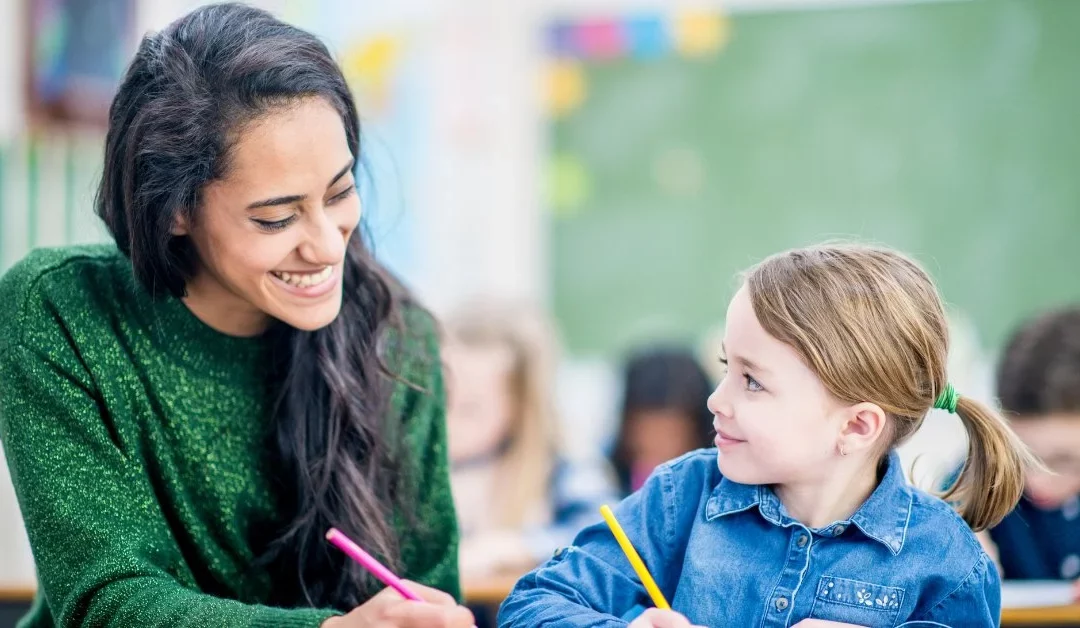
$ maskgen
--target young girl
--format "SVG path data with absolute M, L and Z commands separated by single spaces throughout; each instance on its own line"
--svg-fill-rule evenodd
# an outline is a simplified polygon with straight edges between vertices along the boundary
M 652 348 L 634 354 L 626 363 L 621 421 L 611 459 L 624 495 L 639 489 L 657 465 L 690 451 L 709 446 L 712 440 L 712 415 L 704 403 L 712 389 L 708 377 L 692 353 L 676 348 Z
M 599 519 L 598 506 L 615 498 L 611 480 L 600 461 L 572 461 L 561 455 L 553 387 L 556 341 L 548 322 L 533 309 L 506 303 L 492 302 L 471 304 L 447 322 L 448 342 L 443 356 L 447 367 L 449 446 L 452 485 L 462 540 L 460 555 L 462 577 L 480 577 L 499 572 L 520 573 L 548 559 L 554 549 L 570 542 L 578 529 Z
M 675 611 L 643 610 L 649 599 L 608 529 L 602 525 L 589 527 L 551 561 L 522 579 L 500 610 L 500 626 L 620 626 L 633 619 L 633 628 L 698 625 L 765 626 L 817 625 L 830 622 L 872 627 L 910 625 L 997 626 L 1000 604 L 998 574 L 967 524 L 978 530 L 998 522 L 1017 502 L 1030 455 L 1000 417 L 953 390 L 946 380 L 947 326 L 932 279 L 913 261 L 891 250 L 852 245 L 814 247 L 777 254 L 750 270 L 728 308 L 721 358 L 729 370 L 707 403 L 714 416 L 717 448 L 690 453 L 659 468 L 639 491 L 616 507 L 616 515 Z M 970 436 L 970 456 L 955 488 L 945 497 L 958 501 L 963 520 L 943 501 L 908 486 L 893 449 L 916 430 L 932 405 L 959 414 Z

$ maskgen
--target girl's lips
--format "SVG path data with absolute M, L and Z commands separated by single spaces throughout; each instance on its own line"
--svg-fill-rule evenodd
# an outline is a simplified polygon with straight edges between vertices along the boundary
M 717 434 L 714 440 L 714 444 L 719 448 L 729 447 L 735 445 L 746 442 L 744 440 L 735 438 L 718 429 Z

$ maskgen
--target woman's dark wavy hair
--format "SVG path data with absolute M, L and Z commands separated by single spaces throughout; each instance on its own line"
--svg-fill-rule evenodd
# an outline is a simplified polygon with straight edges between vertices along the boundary
M 95 210 L 108 227 L 120 250 L 130 258 L 136 277 L 155 296 L 181 297 L 196 268 L 197 256 L 189 240 L 170 233 L 179 215 L 194 219 L 205 185 L 228 175 L 230 150 L 246 124 L 307 98 L 322 98 L 340 113 L 350 151 L 359 164 L 359 115 L 342 74 L 326 47 L 312 34 L 281 22 L 262 10 L 231 3 L 201 7 L 142 41 L 110 108 L 103 173 Z M 266 333 L 275 359 L 270 390 L 281 390 L 274 406 L 273 455 L 267 466 L 275 475 L 285 521 L 268 533 L 255 565 L 270 569 L 276 604 L 354 607 L 374 591 L 375 585 L 360 568 L 326 545 L 324 534 L 331 525 L 342 529 L 393 566 L 400 566 L 400 547 L 391 522 L 402 513 L 408 485 L 400 435 L 386 419 L 394 374 L 382 356 L 393 355 L 386 343 L 402 340 L 403 293 L 366 251 L 358 228 L 348 243 L 343 272 L 343 303 L 339 316 L 327 327 L 308 333 L 279 323 Z

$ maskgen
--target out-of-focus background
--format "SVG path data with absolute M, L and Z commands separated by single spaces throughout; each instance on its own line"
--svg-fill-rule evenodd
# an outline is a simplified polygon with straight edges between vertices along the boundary
M 358 99 L 364 121 L 365 181 L 362 196 L 376 253 L 438 314 L 450 321 L 451 402 L 468 413 L 469 384 L 502 377 L 488 345 L 468 341 L 470 322 L 514 326 L 530 316 L 539 322 L 524 333 L 544 353 L 553 375 L 553 405 L 562 434 L 556 468 L 577 470 L 566 483 L 572 501 L 629 490 L 658 460 L 712 440 L 700 411 L 711 384 L 727 301 L 736 286 L 735 273 L 772 252 L 833 238 L 859 238 L 898 247 L 921 259 L 938 281 L 952 318 L 951 378 L 962 393 L 993 402 L 992 370 L 1005 338 L 1019 320 L 1080 298 L 1080 0 L 736 0 L 688 4 L 639 0 L 264 0 L 253 3 L 322 36 L 337 55 Z M 35 247 L 108 240 L 91 209 L 101 165 L 104 111 L 138 39 L 201 3 L 188 0 L 0 0 L 0 272 Z M 951 416 L 934 414 L 902 453 L 922 486 L 931 486 L 964 452 L 963 430 Z M 34 568 L 5 466 L 0 463 L 0 586 L 34 586 Z M 462 501 L 484 494 L 485 479 L 464 475 L 454 483 Z M 478 573 L 506 565 L 473 565 Z

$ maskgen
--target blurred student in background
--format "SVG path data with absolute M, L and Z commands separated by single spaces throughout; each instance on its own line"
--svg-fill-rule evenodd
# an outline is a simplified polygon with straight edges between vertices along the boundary
M 1051 471 L 1030 470 L 1026 477 L 1025 493 L 1016 509 L 989 532 L 991 554 L 995 549 L 1005 579 L 1062 579 L 1077 580 L 1080 576 L 1080 306 L 1045 313 L 1023 325 L 1008 343 L 998 370 L 997 389 L 1001 404 L 1015 431 Z M 1080 602 L 1080 584 L 1078 580 L 1077 595 Z
M 653 347 L 638 352 L 630 357 L 625 367 L 621 421 L 616 437 L 611 459 L 624 494 L 638 490 L 655 467 L 687 452 L 713 445 L 712 415 L 705 404 L 713 389 L 708 377 L 691 352 L 676 347 Z
M 567 545 L 581 528 L 599 519 L 599 505 L 617 500 L 607 468 L 602 462 L 570 460 L 561 449 L 553 386 L 558 345 L 551 324 L 533 308 L 500 302 L 486 302 L 468 306 L 447 322 L 444 358 L 448 391 L 448 421 L 452 487 L 462 536 L 460 563 L 463 579 L 501 572 L 520 572 L 549 558 L 555 548 Z

